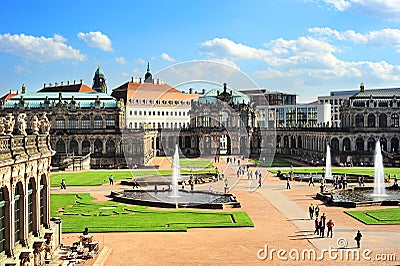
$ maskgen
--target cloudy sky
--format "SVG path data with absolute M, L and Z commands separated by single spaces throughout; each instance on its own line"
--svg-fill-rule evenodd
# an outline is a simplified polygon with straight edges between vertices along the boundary
M 19 1 L 5 0 L 0 2 L 0 95 L 6 94 L 11 89 L 19 89 L 24 82 L 29 91 L 37 91 L 45 83 L 84 79 L 86 84 L 91 85 L 97 65 L 101 65 L 106 75 L 109 90 L 127 81 L 132 76 L 143 76 L 149 60 L 153 74 L 169 66 L 193 60 L 211 60 L 227 64 L 249 77 L 259 87 L 298 94 L 301 102 L 311 101 L 318 95 L 328 95 L 330 91 L 357 89 L 362 81 L 367 88 L 400 87 L 400 0 L 294 0 L 242 1 L 238 0 L 166 1 L 107 1 L 103 0 L 67 1 Z M 213 67 L 211 75 L 219 74 Z M 202 69 L 202 74 L 207 76 L 207 69 Z M 160 77 L 167 81 L 169 77 Z

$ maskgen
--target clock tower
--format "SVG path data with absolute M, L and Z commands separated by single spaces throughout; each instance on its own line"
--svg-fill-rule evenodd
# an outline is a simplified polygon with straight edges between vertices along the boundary
M 101 68 L 99 64 L 98 67 L 95 73 L 93 80 L 93 84 L 92 88 L 98 92 L 102 92 L 107 93 L 107 86 L 105 81 L 106 81 L 104 73 Z

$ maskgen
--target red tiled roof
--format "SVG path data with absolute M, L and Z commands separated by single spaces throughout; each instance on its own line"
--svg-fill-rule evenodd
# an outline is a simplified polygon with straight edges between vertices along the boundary
M 17 94 L 11 93 L 7 93 L 7 94 L 0 98 L 0 102 L 1 100 L 4 104 L 6 102 L 15 96 L 19 95 Z
M 140 83 L 126 82 L 126 83 L 116 88 L 112 91 L 111 95 L 117 99 L 124 99 L 126 104 L 127 100 L 132 98 L 139 99 L 144 99 L 151 100 L 149 99 L 158 100 L 187 100 L 196 99 L 200 96 L 196 94 L 186 94 L 174 88 L 167 84 Z
M 37 92 L 96 92 L 95 90 L 89 87 L 84 84 L 75 84 L 70 85 L 56 86 L 42 88 L 42 89 Z

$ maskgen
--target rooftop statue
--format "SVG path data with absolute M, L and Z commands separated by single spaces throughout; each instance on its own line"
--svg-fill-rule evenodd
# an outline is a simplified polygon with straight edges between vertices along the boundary
M 4 126 L 5 134 L 8 135 L 12 135 L 12 134 L 14 127 L 15 123 L 14 116 L 10 113 L 8 113 L 5 118 Z
M 26 114 L 24 113 L 22 113 L 18 115 L 17 119 L 18 127 L 18 131 L 20 135 L 24 135 L 25 136 L 27 135 L 26 130 L 27 126 L 26 119 Z

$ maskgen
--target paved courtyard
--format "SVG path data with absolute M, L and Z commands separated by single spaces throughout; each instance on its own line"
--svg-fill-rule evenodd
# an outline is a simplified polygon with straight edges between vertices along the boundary
M 308 183 L 292 182 L 292 190 L 286 190 L 286 182 L 282 181 L 263 170 L 264 183 L 262 187 L 254 191 L 250 191 L 249 186 L 256 186 L 255 180 L 248 180 L 246 175 L 239 180 L 236 176 L 237 165 L 227 165 L 225 161 L 221 161 L 218 165 L 219 169 L 225 169 L 225 173 L 228 177 L 231 190 L 237 197 L 242 205 L 241 211 L 246 211 L 254 223 L 254 228 L 190 229 L 186 232 L 170 233 L 97 233 L 93 234 L 110 253 L 102 259 L 98 259 L 97 263 L 105 265 L 259 265 L 267 264 L 278 265 L 300 264 L 305 265 L 312 264 L 335 265 L 339 262 L 343 265 L 400 265 L 400 225 L 367 226 L 343 213 L 344 208 L 320 206 L 321 212 L 326 214 L 328 220 L 332 219 L 335 224 L 333 238 L 321 238 L 314 235 L 314 222 L 309 219 L 307 209 L 310 203 L 316 205 L 322 202 L 313 199 L 319 187 L 308 187 Z M 78 192 L 89 192 L 100 200 L 110 200 L 106 196 L 112 190 L 122 189 L 124 187 L 104 185 L 96 188 L 82 187 L 68 187 L 65 193 Z M 354 261 L 346 258 L 354 249 L 356 245 L 354 237 L 358 229 L 363 233 L 360 256 L 360 261 Z M 301 260 L 303 250 L 315 250 L 317 260 Z M 372 261 L 378 256 L 384 257 L 389 254 L 395 254 L 398 261 L 384 262 Z M 74 242 L 80 234 L 63 234 L 63 243 L 68 244 Z M 214 190 L 223 191 L 224 182 L 212 183 Z M 362 251 L 370 249 L 373 253 L 367 254 L 371 261 L 363 259 Z M 336 249 L 340 247 L 344 248 L 330 254 L 326 252 L 321 255 L 322 250 Z M 207 190 L 209 184 L 195 186 L 195 189 Z M 287 261 L 278 258 L 277 252 L 272 249 L 278 250 L 282 249 L 281 254 Z M 300 255 L 300 261 L 292 260 L 289 255 L 296 257 L 296 250 Z M 53 188 L 51 193 L 60 193 L 59 188 Z M 164 167 L 168 167 L 166 162 L 160 162 Z M 259 259 L 266 256 L 265 260 Z

